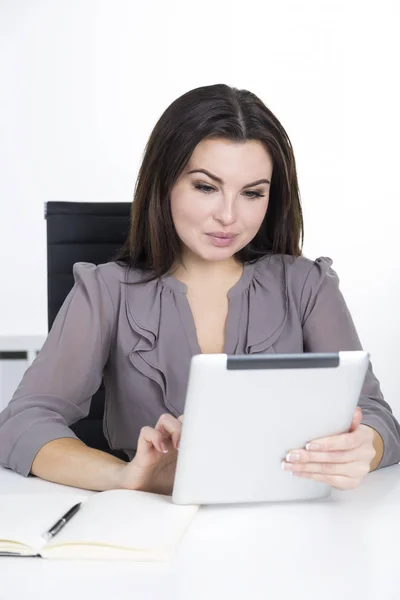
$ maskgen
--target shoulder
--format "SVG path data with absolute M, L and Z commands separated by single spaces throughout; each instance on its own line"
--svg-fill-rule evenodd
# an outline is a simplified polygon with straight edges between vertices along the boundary
M 123 284 L 129 282 L 139 282 L 145 278 L 144 272 L 138 269 L 131 269 L 113 261 L 111 262 L 103 263 L 97 265 L 93 263 L 83 262 L 78 262 L 73 265 L 73 273 L 75 282 L 88 282 L 92 280 L 102 281 L 109 289 L 119 288 Z
M 272 277 L 276 285 L 284 286 L 289 294 L 300 305 L 307 303 L 318 294 L 321 287 L 325 285 L 332 285 L 337 288 L 339 284 L 339 279 L 337 274 L 332 267 L 333 262 L 331 258 L 326 256 L 320 256 L 314 260 L 303 256 L 295 257 L 283 254 L 278 254 L 265 257 L 259 260 L 256 264 L 256 269 L 258 274 L 258 278 L 268 280 Z
M 324 256 L 320 256 L 313 260 L 303 256 L 296 258 L 294 262 L 290 263 L 288 270 L 290 276 L 289 280 L 294 289 L 304 292 L 307 290 L 315 294 L 319 289 L 327 280 L 331 280 L 338 284 L 339 280 L 337 274 L 332 267 L 333 261 L 330 257 Z
M 85 288 L 89 294 L 99 296 L 102 298 L 105 296 L 111 299 L 113 305 L 116 306 L 119 302 L 122 287 L 128 283 L 139 282 L 145 278 L 144 272 L 138 269 L 131 269 L 113 261 L 97 265 L 93 263 L 83 262 L 78 262 L 73 265 L 73 273 L 75 285 Z
M 335 272 L 332 268 L 333 260 L 329 257 L 321 256 L 313 260 L 304 256 L 294 257 L 290 255 L 282 254 L 268 255 L 256 262 L 256 270 L 260 276 L 273 274 L 278 278 L 287 277 L 287 283 L 295 287 L 301 287 L 307 282 L 316 284 L 327 276 L 336 276 Z

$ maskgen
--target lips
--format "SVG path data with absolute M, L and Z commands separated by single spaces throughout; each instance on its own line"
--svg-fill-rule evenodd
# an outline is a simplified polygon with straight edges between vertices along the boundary
M 212 232 L 206 234 L 211 243 L 215 246 L 220 248 L 224 248 L 233 245 L 238 234 L 221 232 Z
M 211 232 L 206 235 L 208 235 L 215 238 L 226 239 L 232 239 L 238 235 L 238 234 L 231 233 L 217 232 Z

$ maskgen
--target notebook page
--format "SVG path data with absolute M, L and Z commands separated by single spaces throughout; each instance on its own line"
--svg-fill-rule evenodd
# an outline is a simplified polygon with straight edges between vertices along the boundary
M 0 551 L 7 541 L 17 542 L 34 549 L 40 549 L 46 542 L 41 536 L 75 504 L 87 498 L 81 494 L 23 494 L 0 494 Z M 17 546 L 12 551 L 18 551 Z
M 104 545 L 138 550 L 145 555 L 154 552 L 164 554 L 168 554 L 176 547 L 198 510 L 198 506 L 180 506 L 173 504 L 171 496 L 165 496 L 144 492 L 124 490 L 114 490 L 98 493 L 90 498 L 72 519 L 48 545 L 49 550 L 52 546 L 71 543 Z

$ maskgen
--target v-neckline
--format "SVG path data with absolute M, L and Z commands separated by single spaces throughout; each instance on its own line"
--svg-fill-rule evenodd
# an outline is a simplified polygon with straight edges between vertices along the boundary
M 177 279 L 172 274 L 166 274 L 160 278 L 161 284 L 177 292 L 175 296 L 180 317 L 192 354 L 204 354 L 199 343 L 194 318 L 187 296 L 188 289 L 186 284 Z M 224 339 L 224 353 L 231 354 L 234 352 L 233 343 L 233 339 L 236 339 L 239 329 L 239 324 L 240 314 L 234 314 L 234 305 L 242 292 L 249 287 L 252 280 L 256 263 L 243 263 L 243 271 L 239 280 L 227 291 L 228 305 L 228 309 L 225 326 Z

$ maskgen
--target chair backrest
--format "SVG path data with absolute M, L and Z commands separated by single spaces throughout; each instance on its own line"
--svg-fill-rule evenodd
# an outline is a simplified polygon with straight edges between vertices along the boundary
M 127 236 L 129 227 L 130 203 L 105 203 L 59 202 L 53 201 L 45 203 L 45 216 L 47 223 L 47 231 L 48 323 L 49 331 L 62 304 L 73 285 L 72 267 L 75 262 L 90 262 L 96 264 L 107 262 L 112 259 L 116 252 L 123 244 Z
M 131 203 L 105 203 L 59 202 L 52 201 L 45 204 L 45 216 L 47 223 L 47 265 L 48 325 L 50 329 L 57 314 L 67 295 L 73 286 L 74 281 L 72 272 L 73 264 L 77 262 L 90 262 L 96 264 L 107 262 L 112 259 L 123 244 L 128 235 Z M 102 387 L 93 395 L 89 416 L 70 427 L 78 437 L 88 445 L 104 451 L 110 451 L 103 431 L 102 422 L 104 410 L 104 391 Z

